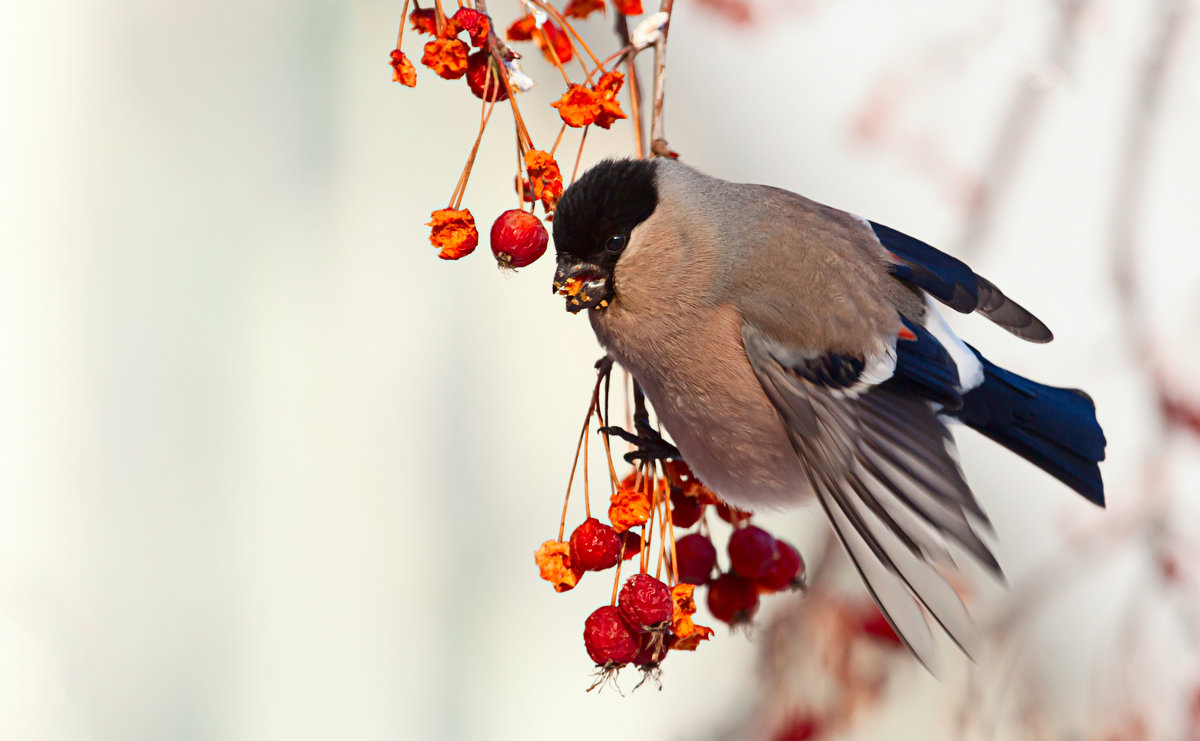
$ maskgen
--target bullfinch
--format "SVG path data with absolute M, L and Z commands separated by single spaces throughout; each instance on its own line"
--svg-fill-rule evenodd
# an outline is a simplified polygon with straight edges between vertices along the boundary
M 934 642 L 925 611 L 967 655 L 977 654 L 979 639 L 962 601 L 938 569 L 951 563 L 946 543 L 957 544 L 998 577 L 1002 570 L 976 529 L 991 526 L 959 469 L 947 423 L 962 422 L 1039 467 L 1099 506 L 1105 504 L 1100 470 L 1106 444 L 1091 398 L 1081 391 L 1043 385 L 996 366 L 953 333 L 939 312 L 938 303 L 964 313 L 977 312 L 1019 338 L 1040 344 L 1053 338 L 1045 324 L 964 263 L 898 231 L 774 187 L 726 182 L 672 159 L 612 159 L 594 166 L 564 192 L 552 223 L 557 262 L 554 286 L 572 312 L 586 311 L 600 344 L 636 380 L 680 453 L 701 481 L 735 506 L 751 509 L 778 508 L 816 499 L 884 616 L 913 654 L 928 667 L 934 662 Z

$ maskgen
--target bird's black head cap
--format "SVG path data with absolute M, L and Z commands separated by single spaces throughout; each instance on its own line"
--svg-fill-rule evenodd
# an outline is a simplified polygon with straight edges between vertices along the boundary
M 635 228 L 653 214 L 659 202 L 655 180 L 657 163 L 645 160 L 609 159 L 599 163 L 568 188 L 558 203 L 554 218 L 553 231 L 558 263 L 552 290 L 565 296 L 568 310 L 573 313 L 586 309 L 604 310 L 615 295 L 613 276 L 615 267 Z
M 568 255 L 600 265 L 610 262 L 614 264 L 620 252 L 608 242 L 614 235 L 622 235 L 627 243 L 633 229 L 648 218 L 657 206 L 658 198 L 655 180 L 656 163 L 648 160 L 622 159 L 608 159 L 594 166 L 565 191 L 556 208 L 553 225 L 555 248 L 559 256 Z

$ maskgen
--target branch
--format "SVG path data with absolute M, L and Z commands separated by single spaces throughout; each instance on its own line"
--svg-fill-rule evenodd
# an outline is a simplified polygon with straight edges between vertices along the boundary
M 662 119 L 666 68 L 666 49 L 673 5 L 673 0 L 662 0 L 660 11 L 668 14 L 667 20 L 662 28 L 660 36 L 655 44 L 653 94 L 653 108 L 651 126 L 651 151 L 656 156 L 672 157 L 677 156 L 669 147 L 665 138 Z

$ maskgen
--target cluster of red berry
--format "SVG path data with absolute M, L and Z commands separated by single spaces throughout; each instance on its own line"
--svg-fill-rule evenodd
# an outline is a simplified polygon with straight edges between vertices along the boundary
M 588 616 L 584 625 L 584 647 L 605 678 L 628 664 L 653 673 L 671 650 L 694 650 L 714 632 L 692 621 L 697 608 L 693 595 L 697 588 L 707 589 L 707 606 L 714 617 L 733 626 L 749 622 L 757 611 L 760 595 L 803 586 L 804 564 L 797 549 L 749 522 L 752 514 L 730 507 L 702 485 L 682 460 L 646 464 L 619 481 L 614 477 L 607 524 L 589 515 L 564 542 L 562 527 L 558 539 L 545 542 L 534 556 L 542 575 L 560 592 L 576 587 L 583 574 L 617 568 L 610 604 L 599 607 Z M 710 507 L 734 527 L 727 547 L 730 569 L 723 572 L 718 568 L 718 555 L 705 514 Z M 620 564 L 639 555 L 639 570 L 620 585 Z M 692 528 L 696 530 L 676 538 L 674 532 Z M 657 551 L 654 575 L 649 571 Z

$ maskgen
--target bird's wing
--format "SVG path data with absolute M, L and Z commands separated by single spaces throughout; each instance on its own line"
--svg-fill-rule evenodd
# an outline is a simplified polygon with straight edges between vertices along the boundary
M 1009 332 L 1028 341 L 1040 343 L 1052 341 L 1053 335 L 1045 324 L 1030 312 L 1008 297 L 990 281 L 974 273 L 965 263 L 895 229 L 873 222 L 868 222 L 879 241 L 897 261 L 890 268 L 894 277 L 918 287 L 941 302 L 962 313 L 978 312 Z
M 948 561 L 943 536 L 956 541 L 997 574 L 1000 567 L 965 515 L 980 511 L 952 455 L 953 442 L 928 401 L 885 382 L 873 385 L 846 383 L 846 376 L 864 363 L 843 362 L 840 356 L 821 355 L 785 347 L 748 323 L 741 328 L 746 354 L 765 392 L 784 423 L 794 449 L 831 523 L 883 614 L 913 654 L 932 670 L 935 650 L 922 605 L 968 655 L 974 655 L 978 647 L 973 622 L 953 588 L 945 580 L 934 563 Z

